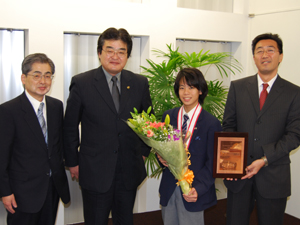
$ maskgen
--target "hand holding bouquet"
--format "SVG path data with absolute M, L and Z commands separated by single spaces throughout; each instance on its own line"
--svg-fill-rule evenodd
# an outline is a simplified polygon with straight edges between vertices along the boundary
M 170 119 L 169 115 L 167 115 L 164 122 L 157 122 L 155 116 L 152 114 L 150 117 L 151 107 L 149 107 L 147 113 L 143 111 L 140 115 L 135 108 L 133 113 L 131 114 L 133 118 L 128 119 L 127 123 L 132 129 L 148 146 L 152 147 L 154 151 L 158 153 L 163 159 L 167 161 L 168 167 L 171 172 L 178 181 L 184 194 L 188 194 L 191 188 L 194 176 L 192 171 L 188 169 L 189 164 L 190 166 L 189 154 L 188 150 L 184 148 L 184 145 L 180 131 L 173 128 L 170 124 Z

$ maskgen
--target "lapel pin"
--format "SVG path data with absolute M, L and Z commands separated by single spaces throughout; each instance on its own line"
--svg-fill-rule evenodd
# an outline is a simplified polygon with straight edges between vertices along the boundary
M 130 89 L 130 86 L 127 86 L 127 89 Z
M 195 127 L 194 130 L 197 130 L 197 127 Z

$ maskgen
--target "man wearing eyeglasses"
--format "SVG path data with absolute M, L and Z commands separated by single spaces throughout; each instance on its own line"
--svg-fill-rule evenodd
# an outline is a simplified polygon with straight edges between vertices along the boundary
M 300 88 L 297 86 L 281 78 L 278 74 L 278 66 L 282 62 L 283 56 L 282 41 L 277 34 L 266 33 L 258 36 L 252 41 L 252 51 L 255 64 L 258 70 L 258 74 L 246 78 L 234 81 L 231 84 L 225 109 L 223 121 L 223 130 L 233 132 L 248 132 L 249 136 L 246 175 L 239 180 L 229 179 L 223 181 L 228 189 L 227 210 L 227 225 L 248 225 L 250 216 L 255 204 L 257 205 L 258 224 L 263 225 L 283 225 L 283 221 L 287 198 L 291 193 L 291 185 L 290 162 L 289 153 L 300 145 Z
M 107 225 L 110 210 L 112 212 L 113 224 L 133 225 L 133 209 L 137 187 L 144 179 L 146 175 L 143 157 L 148 155 L 150 150 L 127 125 L 124 121 L 131 117 L 131 113 L 135 107 L 139 112 L 146 111 L 151 104 L 148 81 L 144 76 L 138 75 L 124 69 L 132 49 L 132 39 L 125 29 L 108 28 L 99 36 L 97 50 L 102 67 L 77 75 L 72 78 L 64 123 L 65 161 L 70 170 L 71 176 L 79 180 L 82 192 L 83 200 L 85 225 Z M 81 122 L 81 139 L 79 142 L 79 132 L 78 127 Z
M 45 54 L 37 53 L 29 55 L 23 59 L 21 80 L 25 90 L 23 94 L 1 105 L 0 108 L 0 196 L 5 207 L 8 213 L 7 220 L 7 225 L 54 225 L 58 206 L 59 198 L 65 203 L 70 202 L 69 188 L 64 165 L 63 156 L 62 127 L 63 129 L 63 107 L 62 102 L 46 95 L 50 89 L 55 69 L 53 62 Z

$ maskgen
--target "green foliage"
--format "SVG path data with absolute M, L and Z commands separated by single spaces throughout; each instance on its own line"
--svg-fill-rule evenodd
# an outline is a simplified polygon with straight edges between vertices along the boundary
M 181 106 L 181 102 L 176 96 L 174 90 L 174 84 L 177 72 L 186 67 L 191 67 L 198 68 L 209 65 L 210 66 L 215 66 L 218 70 L 222 79 L 224 76 L 228 77 L 229 73 L 236 74 L 234 73 L 242 71 L 242 66 L 231 54 L 227 52 L 209 53 L 209 51 L 204 52 L 204 54 L 202 49 L 199 53 L 194 52 L 189 55 L 187 52 L 183 53 L 178 52 L 179 47 L 175 50 L 174 51 L 171 44 L 167 45 L 168 53 L 158 49 L 152 51 L 156 53 L 157 57 L 163 57 L 168 58 L 160 63 L 156 63 L 149 59 L 147 60 L 149 67 L 140 66 L 144 70 L 143 74 L 149 79 L 149 88 L 153 105 L 153 109 L 157 119 L 161 119 L 164 112 L 175 107 Z M 208 87 L 208 94 L 202 106 L 204 109 L 216 117 L 221 121 L 223 116 L 228 90 L 228 88 L 222 86 L 222 82 L 215 80 L 213 81 L 207 81 Z M 159 177 L 162 171 L 156 159 L 155 155 L 151 152 L 148 158 L 145 160 L 148 176 L 153 177 Z M 149 168 L 152 174 L 149 176 Z

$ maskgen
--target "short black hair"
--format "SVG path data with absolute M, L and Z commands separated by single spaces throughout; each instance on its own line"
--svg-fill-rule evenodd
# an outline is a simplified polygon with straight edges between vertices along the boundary
M 180 84 L 179 84 L 182 79 L 185 79 L 186 83 L 187 84 L 196 88 L 203 93 L 201 94 L 203 95 L 199 95 L 198 102 L 202 105 L 204 102 L 204 100 L 208 93 L 208 88 L 207 83 L 202 73 L 199 69 L 193 68 L 183 68 L 185 69 L 181 69 L 177 75 L 174 86 L 174 90 L 176 95 L 179 99 L 181 102 L 179 95 L 179 90 Z
M 22 72 L 23 75 L 24 73 L 27 77 L 27 75 L 32 69 L 32 65 L 35 63 L 47 63 L 51 67 L 51 71 L 53 75 L 55 72 L 55 66 L 52 60 L 45 55 L 46 54 L 40 53 L 33 53 L 35 54 L 31 54 L 25 57 L 22 63 L 22 68 L 21 66 Z
M 279 36 L 278 34 L 266 33 L 259 35 L 253 39 L 252 44 L 252 52 L 254 56 L 254 54 L 255 48 L 257 43 L 262 40 L 266 40 L 269 39 L 274 40 L 277 44 L 279 52 L 281 55 L 283 52 L 283 44 L 282 40 Z
M 127 44 L 127 57 L 128 59 L 130 55 L 132 50 L 132 39 L 128 32 L 125 29 L 121 28 L 117 30 L 116 28 L 109 28 L 106 30 L 99 36 L 97 50 L 98 53 L 102 54 L 102 50 L 105 40 L 120 40 Z

